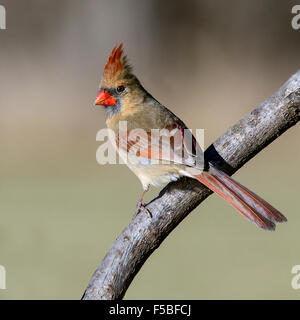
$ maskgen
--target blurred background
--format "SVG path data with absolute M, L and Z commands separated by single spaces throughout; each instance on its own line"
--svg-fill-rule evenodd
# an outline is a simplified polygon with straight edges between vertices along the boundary
M 123 165 L 98 165 L 95 156 L 99 144 L 96 140 L 96 132 L 105 126 L 104 111 L 93 106 L 102 72 L 108 56 L 114 46 L 121 41 L 138 77 L 151 94 L 177 114 L 191 129 L 204 128 L 206 148 L 226 130 L 272 94 L 294 73 L 300 68 L 300 32 L 291 28 L 291 9 L 298 1 L 194 1 L 86 0 L 31 0 L 25 1 L 1 0 L 7 11 L 7 30 L 0 30 L 0 212 L 0 265 L 5 266 L 7 275 L 7 290 L 0 290 L 0 299 L 80 299 L 94 271 L 115 239 L 130 221 L 142 189 L 139 180 Z M 278 226 L 276 232 L 265 232 L 246 221 L 231 207 L 215 195 L 210 197 L 179 225 L 145 264 L 125 295 L 126 299 L 300 299 L 300 290 L 291 289 L 292 267 L 300 263 L 299 164 L 300 159 L 299 128 L 295 126 L 261 152 L 236 174 L 235 178 L 270 202 L 288 217 L 289 222 Z M 151 200 L 160 189 L 151 189 L 145 200 Z

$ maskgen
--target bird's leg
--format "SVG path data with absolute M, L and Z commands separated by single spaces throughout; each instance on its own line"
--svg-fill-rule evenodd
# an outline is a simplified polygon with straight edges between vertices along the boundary
M 140 214 L 138 213 L 142 210 L 140 209 L 145 209 L 147 211 L 151 218 L 152 218 L 152 214 L 151 213 L 143 204 L 143 200 L 144 196 L 149 189 L 149 184 L 144 190 L 138 202 L 137 203 L 136 207 L 136 211 L 135 215 Z

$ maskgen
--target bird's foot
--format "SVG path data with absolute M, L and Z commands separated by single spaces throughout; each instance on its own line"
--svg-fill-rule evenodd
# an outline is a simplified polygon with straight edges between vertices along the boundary
M 139 201 L 136 206 L 136 210 L 135 215 L 134 217 L 138 215 L 141 211 L 141 210 L 145 210 L 148 214 L 150 217 L 151 218 L 152 218 L 152 214 L 149 209 L 147 209 L 141 201 Z

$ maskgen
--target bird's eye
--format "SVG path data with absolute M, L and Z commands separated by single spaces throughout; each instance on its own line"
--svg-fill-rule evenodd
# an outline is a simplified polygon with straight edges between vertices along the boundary
M 122 85 L 121 85 L 116 88 L 116 89 L 118 93 L 122 93 L 125 89 L 126 88 Z

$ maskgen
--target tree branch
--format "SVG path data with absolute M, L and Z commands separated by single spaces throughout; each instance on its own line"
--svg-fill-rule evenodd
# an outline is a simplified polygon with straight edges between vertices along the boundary
M 159 195 L 146 206 L 152 214 L 152 218 L 144 211 L 133 217 L 132 221 L 123 231 L 104 258 L 92 277 L 82 299 L 95 299 L 100 300 L 121 299 L 124 295 L 131 282 L 149 256 L 162 242 L 175 227 L 197 206 L 213 192 L 195 180 L 187 178 L 183 178 L 175 182 L 169 184 L 161 191 Z M 299 121 L 300 99 L 300 69 L 272 96 L 229 129 L 210 146 L 205 152 L 205 157 L 227 173 L 231 175 L 270 143 Z

